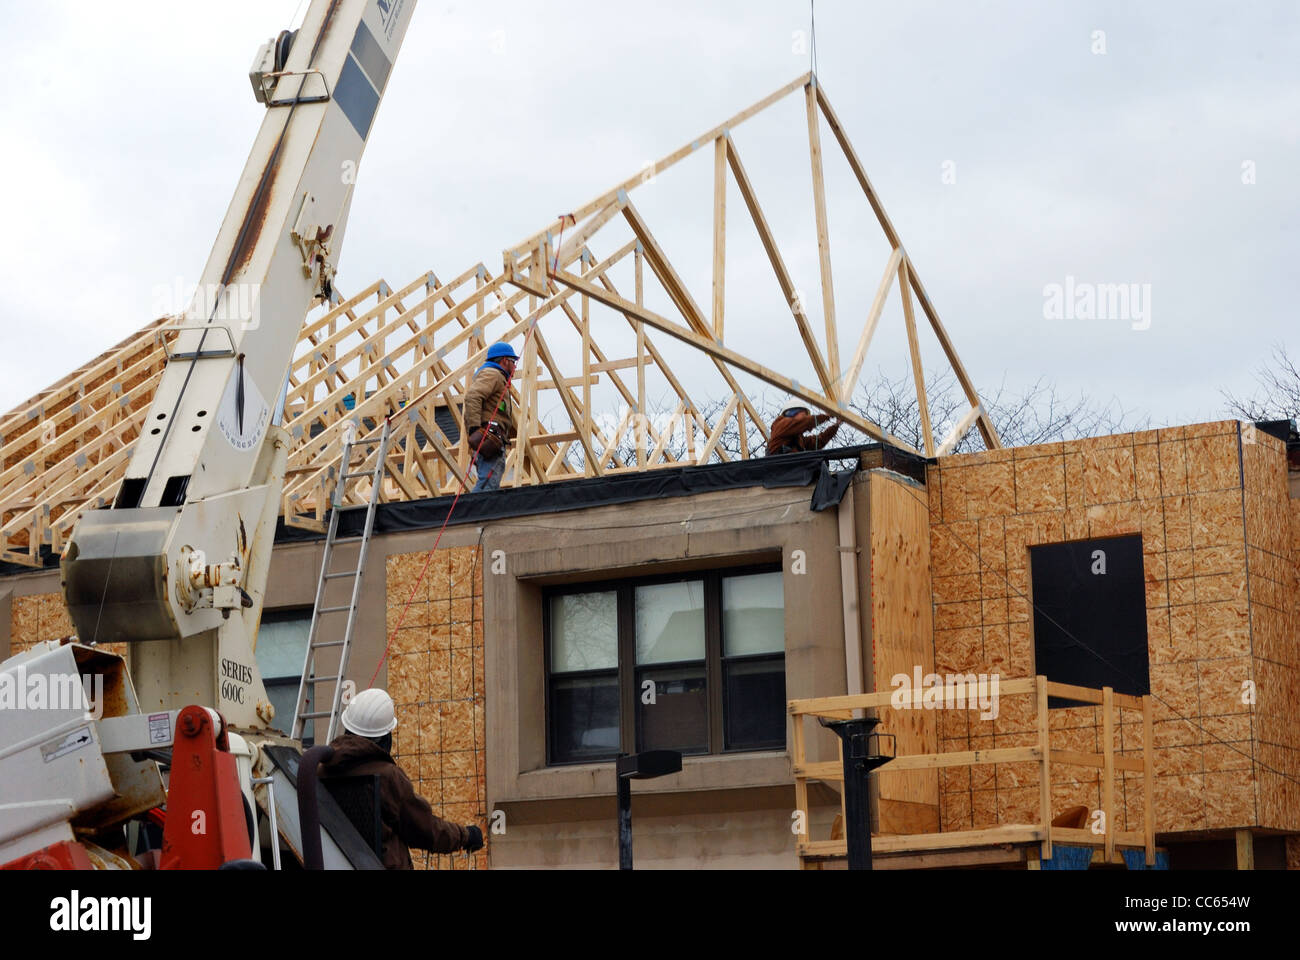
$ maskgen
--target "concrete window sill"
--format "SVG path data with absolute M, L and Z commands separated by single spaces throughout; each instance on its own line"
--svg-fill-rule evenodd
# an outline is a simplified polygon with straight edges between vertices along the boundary
M 633 793 L 681 793 L 712 790 L 780 786 L 794 786 L 790 759 L 786 750 L 691 757 L 684 757 L 682 773 L 658 779 L 632 782 Z M 551 767 L 519 773 L 512 788 L 496 799 L 497 803 L 607 796 L 614 795 L 616 787 L 613 761 L 599 763 Z

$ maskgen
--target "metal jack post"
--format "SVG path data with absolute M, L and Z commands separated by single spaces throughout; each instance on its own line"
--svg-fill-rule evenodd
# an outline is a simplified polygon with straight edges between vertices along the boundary
M 888 736 L 892 747 L 893 736 L 873 734 L 872 730 L 881 721 L 871 717 L 837 720 L 821 717 L 819 723 L 835 732 L 843 742 L 843 775 L 845 811 L 845 831 L 849 870 L 873 870 L 869 810 L 868 778 L 870 771 L 892 760 L 894 754 L 882 755 L 879 751 L 879 742 L 882 736 Z
M 680 772 L 682 768 L 682 756 L 679 751 L 658 750 L 619 756 L 616 765 L 619 843 L 619 870 L 632 870 L 631 796 L 630 781 L 634 779 L 649 779 Z

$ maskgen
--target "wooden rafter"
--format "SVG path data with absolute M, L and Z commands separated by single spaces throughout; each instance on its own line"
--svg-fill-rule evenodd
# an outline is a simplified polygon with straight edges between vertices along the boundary
M 285 424 L 293 437 L 282 500 L 286 523 L 321 528 L 338 479 L 340 440 L 353 427 L 363 439 L 392 424 L 383 500 L 435 497 L 453 492 L 471 476 L 460 399 L 492 342 L 523 342 L 525 357 L 511 396 L 522 409 L 504 480 L 511 487 L 757 456 L 748 429 L 767 437 L 767 423 L 738 378 L 744 375 L 774 386 L 876 438 L 911 449 L 848 406 L 893 287 L 898 286 L 927 454 L 944 456 L 975 426 L 991 448 L 999 445 L 996 432 L 921 281 L 820 84 L 806 74 L 507 250 L 499 276 L 478 263 L 444 283 L 431 270 L 396 290 L 381 279 L 305 320 L 289 375 Z M 82 511 L 112 502 L 166 362 L 169 319 L 162 317 L 0 418 L 0 556 L 11 562 L 41 565 L 43 547 L 59 551 Z M 801 88 L 806 119 L 823 331 L 814 328 L 732 135 L 741 124 Z M 793 336 L 780 347 L 814 374 L 812 384 L 764 365 L 730 345 L 750 333 L 725 312 L 728 190 L 736 188 L 786 302 Z M 711 146 L 712 289 L 698 302 L 630 194 L 642 184 Z M 874 212 L 890 249 L 881 282 L 870 305 L 836 301 L 829 222 L 834 213 L 823 175 L 823 122 Z M 938 444 L 929 419 L 914 302 L 940 345 L 971 406 Z M 706 356 L 725 388 L 708 395 L 726 399 L 714 417 L 705 415 L 657 342 L 662 335 Z M 623 315 L 633 338 L 622 357 L 605 338 L 604 309 Z M 841 368 L 840 322 L 847 316 L 863 319 L 848 366 Z M 673 310 L 665 316 L 646 306 L 646 282 L 661 286 Z M 631 296 L 622 295 L 612 272 L 631 270 Z M 657 390 L 668 419 L 653 419 L 647 406 Z M 344 487 L 343 503 L 363 503 L 364 487 Z M 561 332 L 579 346 L 559 347 Z M 601 410 L 602 394 L 618 408 Z
M 738 429 L 762 420 L 732 374 L 740 371 L 775 386 L 876 438 L 912 449 L 848 407 L 896 276 L 922 427 L 922 446 L 929 456 L 945 448 L 935 442 L 930 421 L 914 302 L 918 304 L 971 406 L 972 417 L 962 419 L 952 445 L 977 425 L 987 447 L 1001 446 L 997 434 L 905 249 L 824 91 L 813 75 L 805 75 L 726 121 L 574 211 L 571 216 L 584 244 L 591 246 L 615 223 L 620 210 L 638 242 L 636 302 L 615 295 L 605 279 L 595 284 L 586 271 L 565 270 L 577 245 L 568 240 L 557 258 L 552 243 L 567 220 L 560 220 L 504 252 L 504 278 L 518 288 L 538 293 L 547 287 L 540 272 L 583 296 L 623 313 L 639 330 L 648 325 L 710 356 L 738 402 L 733 415 Z M 733 137 L 736 126 L 803 87 L 824 332 L 820 342 L 753 184 Z M 733 336 L 747 333 L 725 322 L 725 299 L 728 172 L 748 212 L 788 308 L 816 386 L 800 383 L 796 377 L 760 364 L 725 343 L 729 326 Z M 890 249 L 884 276 L 867 313 L 848 367 L 841 367 L 839 321 L 842 310 L 835 297 L 821 131 L 825 121 L 873 211 Z M 711 143 L 713 147 L 711 309 L 707 317 L 670 263 L 649 224 L 629 198 L 635 189 Z M 666 317 L 646 308 L 641 291 L 641 266 L 644 259 L 675 309 Z

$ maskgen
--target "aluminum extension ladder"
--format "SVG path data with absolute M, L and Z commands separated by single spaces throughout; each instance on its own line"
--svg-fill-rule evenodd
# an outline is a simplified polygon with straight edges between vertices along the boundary
M 357 617 L 359 594 L 383 479 L 390 438 L 390 425 L 386 418 L 379 438 L 357 441 L 349 437 L 345 438 L 325 544 L 291 734 L 294 739 L 302 739 L 307 722 L 329 718 L 326 739 L 315 738 L 317 743 L 329 743 L 335 738 L 339 722 L 344 684 Z M 339 519 L 345 488 L 348 480 L 368 476 L 372 479 L 362 535 L 337 539 Z M 345 605 L 323 606 L 328 582 L 347 577 L 353 578 L 350 602 Z M 355 570 L 331 571 L 331 563 L 336 545 L 360 543 Z M 337 675 L 315 675 L 316 651 L 340 646 Z M 320 640 L 322 620 L 325 616 L 346 613 L 346 626 L 341 640 Z M 379 447 L 373 469 L 350 473 L 353 448 L 375 446 Z M 330 710 L 308 710 L 309 703 L 315 702 L 316 684 L 334 683 Z M 370 458 L 364 455 L 362 463 Z

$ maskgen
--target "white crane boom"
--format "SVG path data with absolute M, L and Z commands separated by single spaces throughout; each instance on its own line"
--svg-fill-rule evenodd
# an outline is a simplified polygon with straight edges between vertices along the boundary
M 271 713 L 249 642 L 258 625 L 282 487 L 288 437 L 279 425 L 287 377 L 303 319 L 315 301 L 332 296 L 332 281 L 362 153 L 415 5 L 414 0 L 313 0 L 300 30 L 263 45 L 251 74 L 256 98 L 267 105 L 266 115 L 203 273 L 197 298 L 185 317 L 113 507 L 85 514 L 73 533 L 61 564 L 66 601 L 81 642 L 133 642 L 132 666 L 143 711 L 203 703 L 217 708 L 234 728 L 257 729 L 269 723 Z

